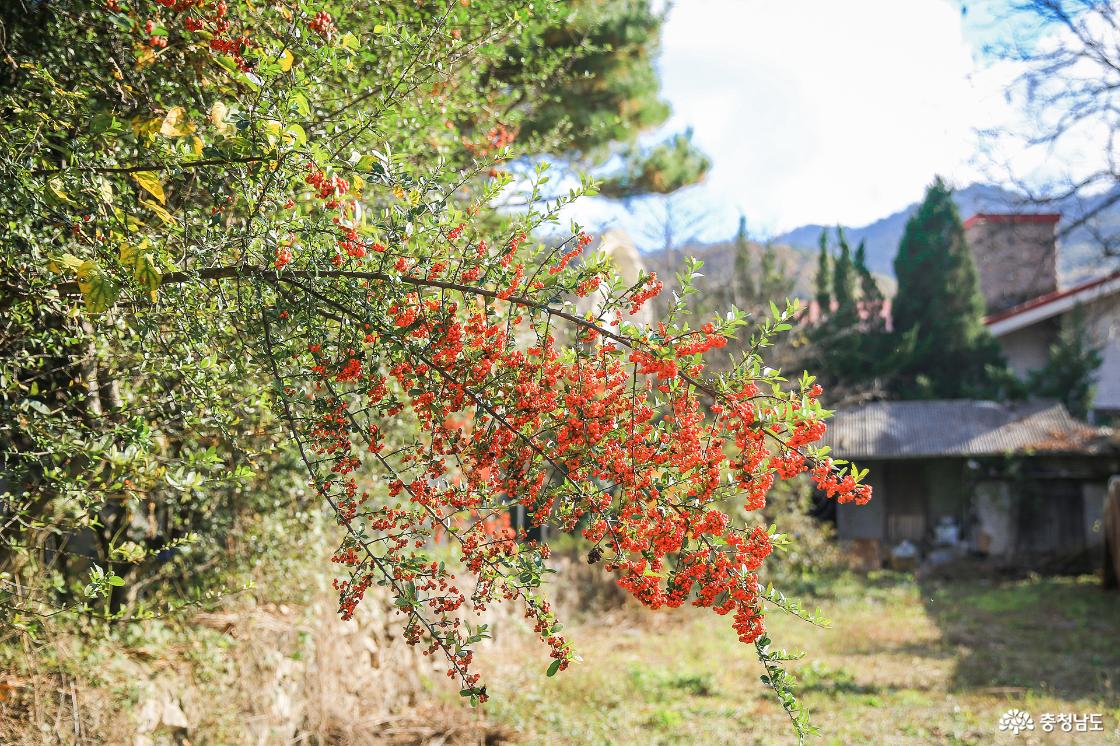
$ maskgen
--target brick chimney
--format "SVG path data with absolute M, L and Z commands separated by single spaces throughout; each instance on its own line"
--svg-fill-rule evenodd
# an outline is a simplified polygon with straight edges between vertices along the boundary
M 1051 214 L 978 213 L 964 222 L 966 237 L 978 269 L 981 287 L 989 313 L 999 312 L 1035 297 L 1058 290 L 1057 269 L 1056 227 L 1061 215 Z

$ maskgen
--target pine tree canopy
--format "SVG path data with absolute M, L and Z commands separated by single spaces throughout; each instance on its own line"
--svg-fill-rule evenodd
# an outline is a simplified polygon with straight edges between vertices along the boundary
M 700 181 L 710 169 L 711 161 L 692 141 L 692 130 L 690 129 L 648 149 L 632 146 L 621 154 L 625 164 L 621 173 L 603 181 L 598 189 L 603 196 L 622 199 L 649 194 L 668 194 Z

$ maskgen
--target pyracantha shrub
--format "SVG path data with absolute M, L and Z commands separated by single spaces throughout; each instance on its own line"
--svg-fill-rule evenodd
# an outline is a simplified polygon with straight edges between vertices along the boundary
M 329 505 L 344 536 L 334 554 L 340 614 L 348 619 L 371 586 L 385 587 L 394 600 L 409 640 L 447 658 L 449 674 L 472 701 L 485 701 L 487 691 L 471 668 L 475 645 L 487 634 L 471 617 L 498 602 L 517 603 L 551 653 L 550 676 L 576 659 L 541 588 L 550 554 L 543 529 L 580 534 L 591 547 L 587 556 L 648 608 L 700 606 L 728 616 L 741 641 L 757 646 L 769 683 L 791 708 L 786 682 L 764 632 L 767 605 L 803 613 L 760 579 L 765 559 L 787 540 L 772 526 L 733 523 L 724 507 L 732 501 L 758 512 L 775 482 L 807 474 L 840 503 L 871 498 L 855 467 L 832 463 L 818 444 L 825 431 L 820 387 L 807 374 L 792 383 L 764 364 L 761 353 L 795 316 L 793 304 L 749 325 L 742 311 L 692 324 L 685 302 L 701 264 L 692 261 L 677 279 L 679 300 L 654 324 L 637 323 L 638 315 L 664 286 L 653 274 L 624 284 L 577 226 L 557 228 L 563 208 L 596 188 L 589 179 L 549 196 L 550 169 L 528 157 L 562 147 L 562 137 L 518 128 L 565 63 L 559 51 L 527 69 L 524 55 L 566 11 L 546 2 L 342 3 L 187 0 L 110 0 L 76 7 L 48 27 L 69 29 L 85 51 L 106 49 L 101 66 L 40 65 L 21 78 L 9 161 L 19 175 L 3 205 L 17 231 L 20 298 L 37 295 L 117 345 L 134 335 L 146 360 L 159 360 L 161 339 L 181 328 L 245 382 L 261 381 L 306 468 L 310 490 Z M 708 366 L 731 338 L 746 334 L 750 347 L 714 376 Z M 187 409 L 195 388 L 166 392 Z

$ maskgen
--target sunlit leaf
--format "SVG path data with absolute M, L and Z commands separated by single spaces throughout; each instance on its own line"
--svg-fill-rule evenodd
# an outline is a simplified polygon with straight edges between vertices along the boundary
M 162 204 L 166 204 L 166 199 L 163 187 L 157 174 L 151 171 L 140 171 L 131 173 L 132 178 L 146 191 L 158 200 Z
M 108 205 L 112 205 L 114 200 L 114 193 L 112 185 L 110 181 L 103 177 L 99 177 L 98 184 L 98 194 L 102 200 Z
M 97 264 L 91 260 L 86 260 L 77 269 L 77 281 L 85 302 L 87 310 L 92 313 L 99 313 L 109 308 L 116 300 L 119 294 L 119 289 L 112 279 L 105 275 Z
M 163 118 L 160 128 L 160 134 L 167 138 L 183 137 L 187 136 L 194 132 L 195 126 L 188 121 L 185 109 L 181 105 L 170 109 Z
M 215 101 L 211 106 L 209 114 L 209 118 L 211 122 L 220 132 L 224 133 L 230 128 L 226 121 L 229 111 L 227 106 L 220 101 Z
M 288 134 L 292 136 L 296 145 L 303 145 L 307 143 L 307 136 L 303 128 L 298 124 L 292 124 L 287 127 Z
M 62 183 L 60 179 L 55 178 L 48 181 L 48 186 L 51 192 L 56 198 L 65 203 L 71 204 L 75 204 L 68 194 L 63 188 Z
M 157 215 L 164 224 L 169 225 L 176 225 L 177 222 L 173 215 L 160 205 L 150 200 L 141 199 L 141 204 Z

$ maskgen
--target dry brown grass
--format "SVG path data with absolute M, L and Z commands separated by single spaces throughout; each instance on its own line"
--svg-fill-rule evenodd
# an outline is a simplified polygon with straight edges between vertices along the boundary
M 849 575 L 819 581 L 801 596 L 834 620 L 833 629 L 820 629 L 775 612 L 770 619 L 771 636 L 779 646 L 809 651 L 806 659 L 791 667 L 800 675 L 802 697 L 822 732 L 822 744 L 1081 744 L 1120 743 L 1120 594 L 1102 592 L 1096 579 L 1036 578 L 1022 581 L 968 580 L 917 583 L 911 576 L 884 574 L 868 578 Z M 512 725 L 531 744 L 795 744 L 786 716 L 757 678 L 761 672 L 751 649 L 738 643 L 726 620 L 701 609 L 651 613 L 628 607 L 569 626 L 568 634 L 586 662 L 548 680 L 540 647 L 529 640 L 484 658 L 494 699 L 487 706 L 489 717 Z M 997 730 L 999 716 L 1013 706 L 1034 712 L 1101 713 L 1107 732 L 1091 734 L 1033 733 L 1014 738 Z
M 285 744 L 498 744 L 515 737 L 508 727 L 488 723 L 478 712 L 430 695 L 434 687 L 446 687 L 434 663 L 404 643 L 390 606 L 371 593 L 352 622 L 341 622 L 328 592 L 307 606 L 259 604 L 243 598 L 226 611 L 197 614 L 179 626 L 148 623 L 143 638 L 106 640 L 93 647 L 72 632 L 33 645 L 28 641 L 0 675 L 0 743 L 9 744 Z

